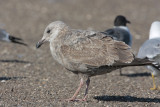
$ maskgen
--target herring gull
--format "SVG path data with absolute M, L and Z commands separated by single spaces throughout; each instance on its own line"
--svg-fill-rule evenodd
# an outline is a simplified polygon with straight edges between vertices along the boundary
M 77 97 L 77 95 L 84 83 L 84 80 L 86 80 L 86 86 L 85 95 L 83 99 L 79 99 L 81 101 L 86 101 L 88 90 L 88 89 L 90 82 L 90 77 L 107 73 L 117 69 L 129 66 L 142 66 L 151 64 L 151 61 L 149 61 L 145 59 L 135 59 L 133 55 L 129 46 L 123 42 L 115 40 L 114 41 L 111 37 L 104 34 L 100 32 L 91 31 L 83 30 L 70 29 L 64 22 L 60 21 L 56 21 L 51 23 L 46 27 L 42 38 L 36 45 L 37 49 L 38 48 L 44 43 L 48 41 L 50 42 L 50 47 L 51 53 L 54 59 L 64 67 L 68 70 L 74 73 L 79 75 L 81 79 L 80 82 L 79 87 L 71 98 L 67 99 L 67 101 L 74 101 L 79 100 L 75 98 Z

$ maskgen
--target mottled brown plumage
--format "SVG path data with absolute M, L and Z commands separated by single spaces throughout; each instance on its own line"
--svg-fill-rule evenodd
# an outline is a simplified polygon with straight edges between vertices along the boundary
M 86 100 L 87 95 L 88 91 L 89 81 L 89 77 L 97 75 L 101 75 L 123 67 L 138 65 L 143 63 L 141 62 L 138 64 L 138 60 L 134 60 L 134 56 L 131 51 L 130 47 L 123 42 L 118 41 L 114 40 L 110 37 L 102 33 L 93 31 L 78 30 L 70 29 L 67 25 L 60 21 L 56 21 L 48 25 L 49 26 L 45 29 L 43 37 L 40 42 L 37 43 L 37 47 L 40 47 L 43 42 L 48 41 L 50 42 L 50 47 L 53 58 L 68 70 L 81 76 L 81 80 L 80 85 L 76 92 L 75 93 L 72 98 L 68 99 L 71 100 L 75 100 L 76 97 L 79 91 L 83 84 L 83 78 L 87 78 L 86 82 L 87 86 L 84 99 L 81 100 Z M 132 61 L 134 62 L 132 65 Z

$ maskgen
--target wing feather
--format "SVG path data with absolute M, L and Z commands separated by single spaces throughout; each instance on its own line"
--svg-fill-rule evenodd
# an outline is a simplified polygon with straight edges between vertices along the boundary
M 85 36 L 83 37 L 79 36 L 79 38 L 76 38 L 76 42 L 68 44 L 62 45 L 60 48 L 63 54 L 63 57 L 70 62 L 74 62 L 91 66 L 95 66 L 97 67 L 105 65 L 111 65 L 118 62 L 121 63 L 127 63 L 132 62 L 133 58 L 133 55 L 130 49 L 130 47 L 123 42 L 117 41 L 112 39 L 111 37 L 105 36 L 101 33 L 95 33 L 94 36 L 92 36 L 90 35 L 89 37 Z M 99 39 L 97 36 L 104 37 L 104 38 Z

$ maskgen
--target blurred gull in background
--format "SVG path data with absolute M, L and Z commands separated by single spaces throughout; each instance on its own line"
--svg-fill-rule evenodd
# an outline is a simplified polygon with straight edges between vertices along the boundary
M 125 42 L 127 45 L 131 46 L 132 44 L 132 36 L 127 26 L 127 23 L 131 23 L 131 22 L 127 20 L 125 16 L 119 15 L 115 18 L 114 23 L 114 28 L 111 28 L 105 31 L 104 33 L 106 33 L 106 34 L 111 36 L 112 38 L 116 40 Z M 121 68 L 120 70 L 120 75 L 122 75 Z
M 147 68 L 151 70 L 151 72 L 153 80 L 153 88 L 151 88 L 151 90 L 160 89 L 160 87 L 157 88 L 155 82 L 154 77 L 156 76 L 160 76 L 160 22 L 158 21 L 156 21 L 152 23 L 150 30 L 149 40 L 145 41 L 141 47 L 140 47 L 137 57 L 140 58 L 147 58 L 152 61 L 155 61 L 152 66 L 147 66 Z
M 127 23 L 131 23 L 131 22 L 127 20 L 124 16 L 120 15 L 119 15 L 115 18 L 114 23 L 114 28 L 111 28 L 105 31 L 105 32 L 107 35 L 111 35 L 113 38 L 114 39 L 116 40 L 125 42 L 127 45 L 131 46 L 132 44 L 132 36 L 127 26 L 126 27 Z
M 27 44 L 23 42 L 23 40 L 21 38 L 15 37 L 9 34 L 9 33 L 2 29 L 0 29 L 0 41 L 10 42 L 22 45 L 27 46 Z

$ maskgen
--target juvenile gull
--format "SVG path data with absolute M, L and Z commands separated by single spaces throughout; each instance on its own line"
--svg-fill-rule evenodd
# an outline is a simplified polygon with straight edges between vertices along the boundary
M 111 36 L 112 38 L 116 40 L 125 42 L 127 45 L 131 46 L 132 44 L 132 36 L 127 26 L 127 23 L 131 23 L 131 22 L 127 20 L 125 16 L 119 15 L 115 18 L 114 23 L 114 28 L 111 28 L 105 31 L 104 33 L 106 33 L 106 34 Z M 121 68 L 120 70 L 120 75 L 122 75 Z
M 158 21 L 156 21 L 152 23 L 150 30 L 149 40 L 145 41 L 141 47 L 140 47 L 137 57 L 140 58 L 148 58 L 150 60 L 155 61 L 152 66 L 147 66 L 147 68 L 151 70 L 151 72 L 153 80 L 153 88 L 150 89 L 153 90 L 157 89 L 156 86 L 154 78 L 156 76 L 160 76 L 160 22 Z M 157 88 L 160 89 L 160 87 Z
M 0 30 L 0 41 L 10 42 L 23 45 L 27 46 L 27 44 L 23 43 L 23 40 L 21 38 L 15 37 L 6 32 L 5 30 L 1 29 Z
M 87 97 L 88 89 L 90 81 L 90 77 L 92 76 L 101 75 L 123 67 L 132 66 L 142 66 L 147 64 L 151 64 L 152 63 L 145 60 L 135 59 L 130 49 L 130 47 L 123 42 L 114 40 L 110 37 L 104 34 L 99 32 L 91 31 L 79 30 L 71 29 L 64 23 L 60 21 L 55 21 L 48 25 L 44 32 L 44 34 L 41 40 L 37 43 L 36 47 L 39 48 L 44 42 L 49 41 L 50 43 L 50 48 L 53 58 L 64 67 L 68 70 L 74 73 L 79 75 L 81 78 L 79 86 L 75 93 L 71 98 L 67 99 L 69 101 L 75 101 L 79 91 L 84 83 L 84 78 L 86 81 L 86 89 L 84 98 L 79 100 L 85 101 Z

